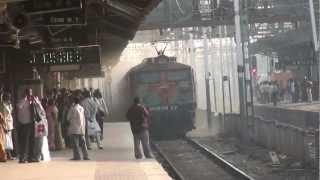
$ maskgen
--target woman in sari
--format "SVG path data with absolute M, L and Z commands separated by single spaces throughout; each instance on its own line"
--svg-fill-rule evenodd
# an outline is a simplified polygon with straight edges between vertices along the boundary
M 6 142 L 6 135 L 5 131 L 6 127 L 6 123 L 4 119 L 2 114 L 0 112 L 0 162 L 6 162 L 7 158 L 6 160 L 6 152 L 5 148 Z
M 13 110 L 11 102 L 11 94 L 9 93 L 4 93 L 3 98 L 3 100 L 0 106 L 0 112 L 3 114 L 4 120 L 6 124 L 6 147 L 5 147 L 7 154 L 7 160 L 13 160 L 12 155 L 13 147 L 12 132 L 14 128 L 13 123 L 12 110 Z
M 57 119 L 58 111 L 57 107 L 56 107 L 53 99 L 49 99 L 47 108 L 46 109 L 46 115 L 48 123 L 48 136 L 49 146 L 50 150 L 56 150 L 55 137 L 55 128 L 57 123 Z

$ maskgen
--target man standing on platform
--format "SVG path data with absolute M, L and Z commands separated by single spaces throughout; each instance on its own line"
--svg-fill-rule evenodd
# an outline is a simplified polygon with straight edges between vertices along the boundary
M 27 161 L 32 162 L 34 157 L 33 158 L 34 142 L 34 132 L 33 107 L 34 98 L 32 94 L 32 89 L 26 89 L 25 93 L 25 97 L 20 101 L 17 108 L 18 112 L 18 120 L 19 124 L 18 129 L 19 154 L 19 163 L 24 163 Z
M 81 148 L 84 160 L 89 160 L 86 142 L 85 139 L 85 132 L 86 122 L 84 113 L 84 109 L 79 103 L 79 98 L 75 97 L 74 99 L 74 103 L 68 112 L 67 119 L 69 125 L 68 130 L 69 134 L 71 137 L 72 144 L 73 148 L 73 158 L 70 160 L 79 160 L 81 159 L 80 154 L 80 148 Z
M 140 142 L 142 143 L 143 149 L 144 154 L 146 158 L 153 158 L 149 142 L 149 134 L 150 116 L 148 110 L 141 104 L 140 103 L 140 98 L 135 96 L 133 105 L 130 107 L 126 115 L 126 116 L 130 123 L 134 139 L 134 150 L 135 158 L 137 159 L 141 159 L 142 155 L 140 146 Z

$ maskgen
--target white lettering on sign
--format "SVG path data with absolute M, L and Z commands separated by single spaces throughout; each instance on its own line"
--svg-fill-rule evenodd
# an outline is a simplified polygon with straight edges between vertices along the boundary
M 50 20 L 51 23 L 64 23 L 65 22 L 65 18 L 59 18 L 51 17 Z
M 169 106 L 163 106 L 151 107 L 150 110 L 153 111 L 175 111 L 179 108 L 177 107 L 179 106 L 173 105 Z

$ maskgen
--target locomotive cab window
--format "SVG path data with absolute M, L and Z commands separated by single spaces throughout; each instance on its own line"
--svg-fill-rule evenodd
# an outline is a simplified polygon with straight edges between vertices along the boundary
M 158 72 L 141 72 L 143 73 L 139 73 L 137 76 L 137 79 L 139 83 L 159 83 L 160 81 L 160 73 Z
M 189 72 L 185 70 L 186 71 L 175 71 L 169 72 L 167 73 L 167 77 L 168 81 L 183 81 L 190 80 L 190 74 Z

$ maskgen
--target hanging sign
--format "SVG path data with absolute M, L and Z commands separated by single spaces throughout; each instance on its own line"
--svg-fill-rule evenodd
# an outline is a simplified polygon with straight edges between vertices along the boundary
M 55 65 L 79 64 L 100 64 L 100 46 L 98 45 L 93 45 L 89 46 L 71 47 L 53 48 L 43 49 L 41 50 L 32 52 L 32 54 L 33 58 L 29 61 L 30 64 L 35 65 L 46 65 L 50 66 Z
M 63 12 L 59 12 L 43 14 L 32 16 L 32 22 L 34 26 L 57 26 L 84 25 L 86 24 L 86 20 L 84 10 L 80 9 L 79 10 L 75 10 Z

